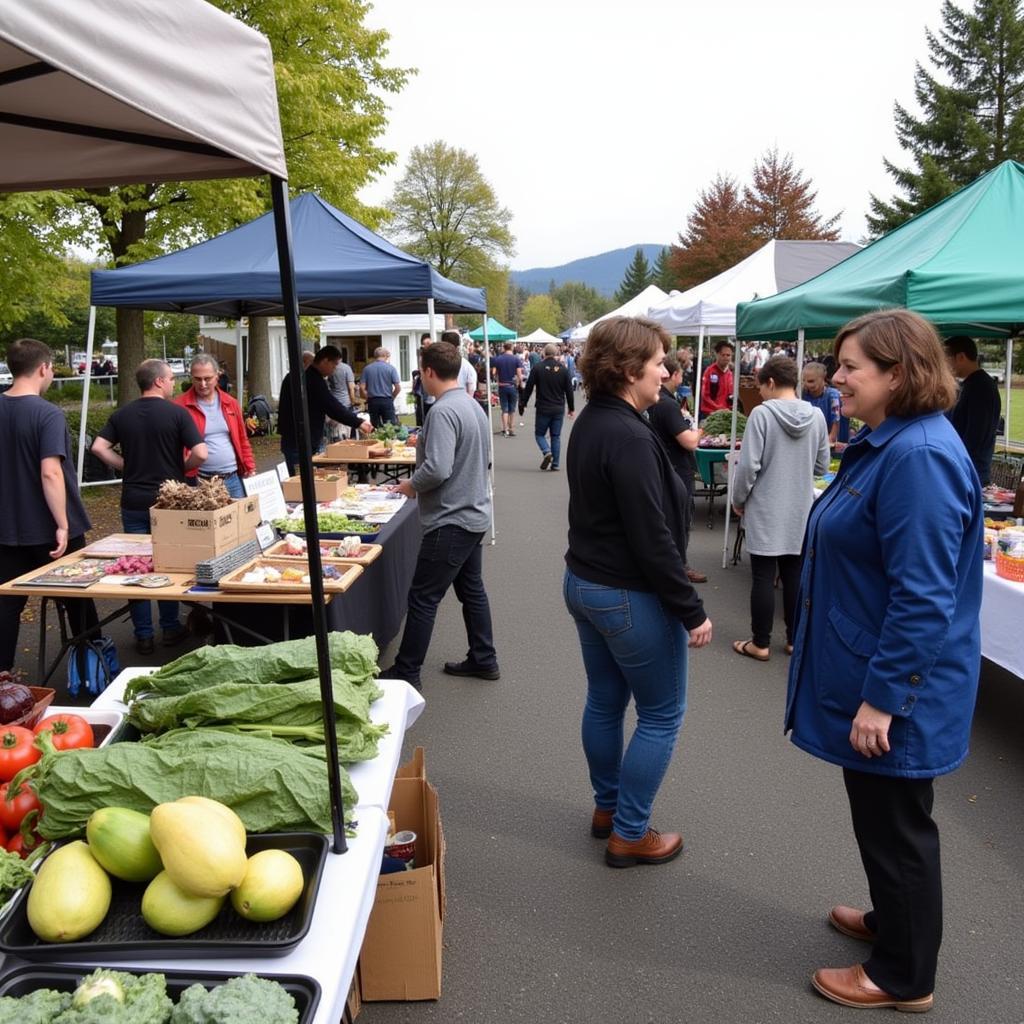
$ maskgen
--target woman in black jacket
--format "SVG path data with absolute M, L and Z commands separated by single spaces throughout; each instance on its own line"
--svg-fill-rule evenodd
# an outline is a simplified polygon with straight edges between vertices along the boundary
M 712 625 L 686 575 L 682 485 L 644 411 L 656 402 L 667 374 L 662 363 L 671 338 L 658 324 L 644 318 L 615 317 L 597 324 L 590 334 L 579 367 L 589 400 L 570 437 L 567 460 L 570 495 L 564 598 L 577 626 L 588 684 L 581 735 L 595 797 L 591 834 L 608 840 L 606 862 L 613 867 L 666 863 L 681 852 L 683 838 L 677 833 L 660 834 L 648 826 L 653 801 L 672 755 L 685 707 L 688 646 L 702 647 L 711 641 Z M 624 750 L 624 714 L 631 697 L 636 704 L 637 728 Z

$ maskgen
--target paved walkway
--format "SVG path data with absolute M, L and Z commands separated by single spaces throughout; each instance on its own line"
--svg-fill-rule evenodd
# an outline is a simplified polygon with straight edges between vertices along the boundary
M 497 438 L 497 543 L 484 554 L 502 676 L 498 683 L 451 679 L 439 673 L 441 663 L 466 652 L 461 616 L 452 595 L 442 604 L 424 678 L 425 714 L 406 739 L 426 747 L 429 776 L 439 789 L 448 848 L 444 991 L 438 1003 L 366 1005 L 366 1024 L 467 1021 L 472 1024 L 742 1022 L 850 1021 L 858 1012 L 829 1004 L 811 991 L 808 978 L 817 966 L 856 963 L 865 947 L 830 930 L 823 917 L 832 902 L 864 902 L 866 889 L 848 819 L 840 772 L 794 749 L 781 733 L 787 659 L 777 648 L 766 665 L 735 656 L 729 641 L 748 636 L 749 565 L 721 570 L 721 531 L 695 527 L 691 562 L 712 576 L 700 589 L 715 627 L 715 642 L 690 660 L 689 707 L 677 751 L 655 807 L 654 826 L 682 829 L 687 849 L 669 866 L 613 871 L 603 864 L 601 843 L 588 836 L 591 801 L 578 734 L 584 682 L 577 641 L 560 595 L 568 494 L 564 474 L 542 473 L 529 427 L 513 439 Z M 939 1024 L 1020 1024 L 1024 1019 L 1021 922 L 1024 918 L 1024 683 L 987 665 L 970 760 L 963 770 L 938 782 L 936 810 L 944 842 L 946 932 L 934 1009 L 928 1019 Z

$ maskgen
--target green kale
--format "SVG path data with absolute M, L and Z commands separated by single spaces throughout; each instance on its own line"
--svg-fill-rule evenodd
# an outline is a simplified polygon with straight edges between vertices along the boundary
M 12 894 L 33 878 L 33 873 L 20 856 L 0 848 L 0 906 L 4 903 Z
M 159 973 L 137 975 L 104 969 L 99 969 L 84 978 L 77 988 L 71 1005 L 53 1020 L 52 1024 L 165 1024 L 169 1021 L 173 1004 L 167 994 L 165 976 Z
M 40 989 L 22 997 L 0 997 L 0 1024 L 53 1024 L 58 1017 L 71 1003 L 71 994 L 48 989 Z
M 254 1024 L 297 1024 L 299 1016 L 293 999 L 283 987 L 276 982 L 249 974 L 242 977 L 237 977 L 209 991 L 199 984 L 192 985 L 183 992 L 171 1016 L 171 1024 Z

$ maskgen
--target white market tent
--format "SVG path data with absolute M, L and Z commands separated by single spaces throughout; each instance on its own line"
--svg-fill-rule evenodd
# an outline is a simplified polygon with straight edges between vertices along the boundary
M 589 323 L 574 329 L 570 335 L 570 341 L 579 342 L 585 341 L 594 325 L 612 317 L 623 316 L 627 317 L 646 316 L 650 307 L 659 303 L 668 298 L 667 294 L 659 287 L 653 284 L 647 286 L 642 292 L 616 309 L 600 317 Z
M 272 53 L 266 38 L 202 0 L 73 0 L 22 0 L 0 4 L 0 192 L 269 174 L 275 218 L 279 273 L 294 386 L 293 399 L 300 446 L 300 470 L 310 546 L 312 605 L 323 707 L 331 708 L 333 697 L 307 417 L 301 367 L 299 314 L 296 298 L 287 187 L 287 171 L 280 127 Z M 336 732 L 326 729 L 335 853 L 346 850 Z
M 551 343 L 561 346 L 562 343 L 560 338 L 550 334 L 539 327 L 530 334 L 517 339 L 517 343 L 532 345 L 543 345 Z

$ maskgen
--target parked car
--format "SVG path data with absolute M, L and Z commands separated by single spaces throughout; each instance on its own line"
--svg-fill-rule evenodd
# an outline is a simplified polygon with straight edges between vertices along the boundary
M 13 384 L 13 376 L 10 372 L 6 363 L 0 361 L 0 390 L 5 390 Z
M 186 368 L 184 360 L 180 358 L 168 358 L 167 362 L 173 373 L 177 376 L 184 376 L 186 373 Z

